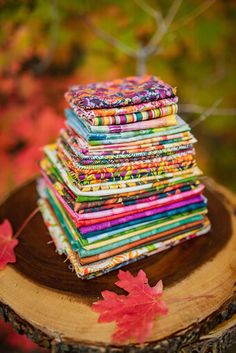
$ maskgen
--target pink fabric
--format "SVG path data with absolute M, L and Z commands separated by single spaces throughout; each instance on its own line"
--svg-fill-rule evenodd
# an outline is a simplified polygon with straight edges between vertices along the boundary
M 164 212 L 188 205 L 197 203 L 203 201 L 203 197 L 200 195 L 201 196 L 196 196 L 184 200 L 153 209 L 136 213 L 132 215 L 127 216 L 117 219 L 109 221 L 102 222 L 98 224 L 89 225 L 87 226 L 83 226 L 79 229 L 82 234 L 86 234 L 90 232 L 106 229 L 114 226 L 119 225 L 125 222 L 129 222 L 138 219 L 155 215 Z
M 97 212 L 80 214 L 75 213 L 67 204 L 52 184 L 50 180 L 47 176 L 44 171 L 41 171 L 46 181 L 49 186 L 54 192 L 60 202 L 66 210 L 73 220 L 77 227 L 80 225 L 80 221 L 92 219 L 96 218 L 100 218 L 115 215 L 122 217 L 123 216 L 130 212 L 135 212 L 138 210 L 142 210 L 142 211 L 178 201 L 200 194 L 204 190 L 204 185 L 200 184 L 196 189 L 185 192 L 179 193 L 181 194 L 172 195 L 168 197 L 150 202 L 121 207 Z

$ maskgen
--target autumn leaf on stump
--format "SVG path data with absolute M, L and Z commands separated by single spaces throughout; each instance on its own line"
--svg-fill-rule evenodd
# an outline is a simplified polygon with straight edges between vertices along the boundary
M 0 270 L 4 269 L 7 264 L 10 263 L 14 263 L 16 262 L 16 258 L 14 252 L 14 248 L 18 245 L 19 241 L 17 239 L 18 237 L 34 216 L 38 213 L 40 207 L 36 207 L 29 215 L 24 221 L 22 225 L 19 228 L 13 236 L 13 230 L 10 222 L 6 219 L 4 220 L 2 224 L 0 224 Z
M 1 225 L 0 223 L 0 270 L 4 269 L 7 264 L 10 263 L 14 263 L 16 262 L 16 258 L 14 253 L 14 249 L 18 243 L 17 239 L 13 238 L 13 232 L 12 227 L 10 223 L 6 218 Z
M 166 315 L 168 311 L 166 304 L 161 298 L 163 291 L 163 285 L 161 280 L 152 288 L 148 283 L 147 276 L 143 270 L 139 271 L 136 277 L 132 275 L 129 271 L 121 271 L 120 269 L 118 276 L 119 282 L 118 280 L 115 284 L 126 291 L 129 295 L 119 295 L 114 292 L 106 290 L 101 293 L 103 298 L 104 299 L 94 303 L 92 307 L 94 311 L 98 312 L 100 315 L 98 321 L 104 323 L 115 321 L 116 323 L 116 329 L 112 337 L 114 343 L 122 343 L 134 337 L 139 343 L 143 343 L 151 333 L 155 318 L 159 315 Z

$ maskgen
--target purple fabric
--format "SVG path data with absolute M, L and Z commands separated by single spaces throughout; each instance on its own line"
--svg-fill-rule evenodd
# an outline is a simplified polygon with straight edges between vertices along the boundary
M 204 198 L 200 195 L 201 196 L 197 196 L 189 198 L 179 202 L 175 202 L 164 206 L 149 210 L 140 212 L 130 215 L 109 221 L 107 221 L 96 224 L 89 226 L 83 226 L 79 228 L 80 233 L 82 234 L 86 234 L 94 231 L 101 230 L 121 224 L 127 222 L 141 218 L 150 216 L 170 210 L 188 205 L 195 203 L 200 202 L 204 200 Z

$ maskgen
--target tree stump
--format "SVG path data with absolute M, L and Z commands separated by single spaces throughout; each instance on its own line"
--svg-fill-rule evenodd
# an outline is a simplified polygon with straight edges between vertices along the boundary
M 102 290 L 107 289 L 120 292 L 114 284 L 117 278 L 117 271 L 89 281 L 81 281 L 70 271 L 68 262 L 56 253 L 40 213 L 33 218 L 20 236 L 16 252 L 17 262 L 0 271 L 0 314 L 16 328 L 19 333 L 25 333 L 39 345 L 49 348 L 54 352 L 107 352 L 180 352 L 184 353 L 197 352 L 223 352 L 231 343 L 236 342 L 236 295 L 235 291 L 236 267 L 236 232 L 235 213 L 236 197 L 226 189 L 207 178 L 205 194 L 209 201 L 209 216 L 213 226 L 212 231 L 205 236 L 191 240 L 166 251 L 124 267 L 135 274 L 142 268 L 147 274 L 151 286 L 162 278 L 164 285 L 164 300 L 170 303 L 168 316 L 156 318 L 152 334 L 142 346 L 133 341 L 126 345 L 112 345 L 111 338 L 114 328 L 114 323 L 104 324 L 97 323 L 98 314 L 91 310 L 91 304 L 100 298 Z M 30 213 L 36 206 L 37 195 L 34 180 L 14 191 L 0 206 L 0 221 L 8 217 L 16 231 Z

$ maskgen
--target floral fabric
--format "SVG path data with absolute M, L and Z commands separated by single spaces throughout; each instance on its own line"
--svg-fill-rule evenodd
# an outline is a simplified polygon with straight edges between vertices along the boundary
M 178 97 L 169 98 L 137 104 L 122 107 L 118 107 L 97 109 L 92 109 L 86 110 L 77 105 L 70 93 L 69 92 L 65 94 L 66 100 L 76 115 L 80 116 L 85 119 L 89 121 L 93 125 L 97 126 L 112 125 L 109 123 L 120 125 L 119 116 L 124 116 L 135 113 L 141 113 L 152 110 L 156 109 L 160 109 L 160 116 L 169 115 L 164 108 L 174 105 L 178 104 Z M 135 121 L 129 121 L 128 117 L 127 120 L 121 122 L 124 124 Z M 104 117 L 108 117 L 108 120 L 104 119 Z M 116 117 L 118 116 L 118 122 Z
M 72 86 L 69 91 L 70 95 L 72 96 L 75 103 L 85 109 L 110 108 L 133 105 L 152 101 L 162 99 L 174 97 L 175 95 L 173 88 L 156 77 L 148 75 L 131 77 L 105 82 L 97 82 L 92 84 Z

